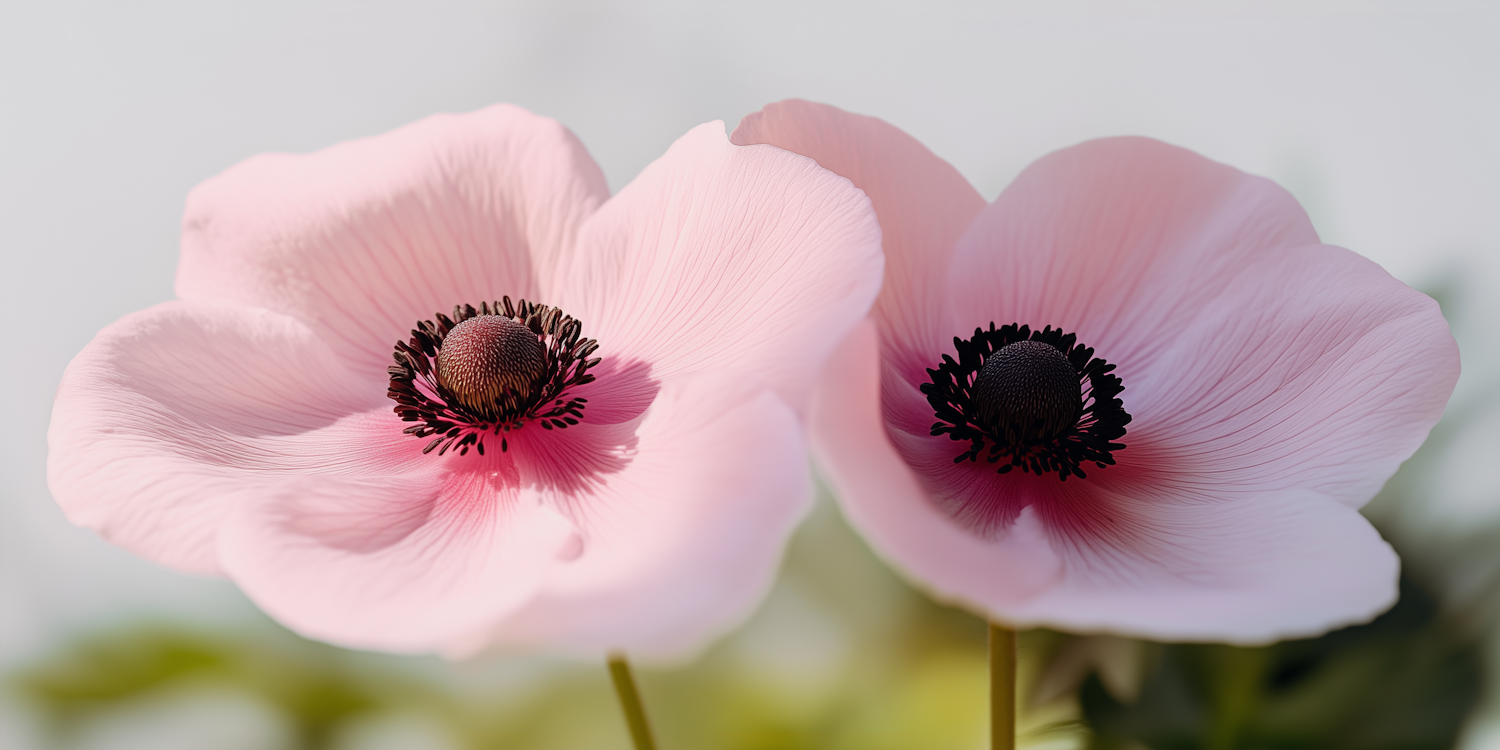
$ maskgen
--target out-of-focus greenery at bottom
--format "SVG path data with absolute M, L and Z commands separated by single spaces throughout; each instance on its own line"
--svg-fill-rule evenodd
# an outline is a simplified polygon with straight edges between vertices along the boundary
M 10 685 L 37 711 L 44 741 L 61 748 L 369 749 L 494 748 L 625 750 L 629 740 L 604 665 L 502 656 L 461 664 L 353 653 L 299 639 L 265 622 L 232 633 L 194 632 L 145 625 L 86 637 L 15 676 Z M 930 602 L 875 560 L 825 500 L 794 540 L 777 587 L 752 621 L 687 665 L 636 668 L 644 697 L 663 750 L 975 749 L 987 746 L 985 628 L 980 618 Z M 1208 749 L 1299 748 L 1378 750 L 1449 749 L 1480 688 L 1479 658 L 1421 590 L 1407 582 L 1398 608 L 1369 625 L 1263 648 L 1154 644 L 1114 637 L 1083 637 L 1043 631 L 1023 632 L 1021 642 L 1022 748 Z

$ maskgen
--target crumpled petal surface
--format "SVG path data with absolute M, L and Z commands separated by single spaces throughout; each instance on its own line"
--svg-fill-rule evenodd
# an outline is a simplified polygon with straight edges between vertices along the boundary
M 189 198 L 176 300 L 133 315 L 104 330 L 71 364 L 59 389 L 49 441 L 50 486 L 69 517 L 139 554 L 186 571 L 228 574 L 271 614 L 305 635 L 351 646 L 406 652 L 479 650 L 493 643 L 587 653 L 626 647 L 664 654 L 689 652 L 745 614 L 765 590 L 791 527 L 810 501 L 796 410 L 823 362 L 874 301 L 881 279 L 880 229 L 863 193 L 809 159 L 767 146 L 735 147 L 716 123 L 692 130 L 618 196 L 610 199 L 599 171 L 573 135 L 553 121 L 504 105 L 465 115 L 439 115 L 379 136 L 309 154 L 258 156 L 203 184 Z M 589 400 L 580 424 L 546 431 L 533 422 L 506 434 L 508 451 L 424 453 L 386 395 L 392 348 L 420 319 L 506 295 L 560 307 L 599 342 L 597 380 L 569 391 Z
M 1114 138 L 1080 144 L 1039 159 L 963 229 L 946 262 L 934 252 L 940 301 L 920 314 L 890 315 L 882 299 L 872 314 L 879 341 L 880 402 L 856 403 L 850 374 L 830 368 L 814 404 L 814 443 L 851 519 L 884 554 L 938 594 L 1014 624 L 1115 631 L 1160 638 L 1250 643 L 1314 633 L 1374 616 L 1394 601 L 1397 558 L 1357 511 L 1416 448 L 1440 415 L 1458 375 L 1458 351 L 1435 303 L 1348 250 L 1321 245 L 1297 202 L 1275 184 L 1146 138 Z M 1115 467 L 1087 469 L 1088 479 L 997 473 L 986 462 L 953 464 L 960 444 L 929 433 L 935 415 L 918 388 L 958 337 L 990 323 L 1062 327 L 1119 368 L 1125 407 L 1133 416 Z M 758 116 L 760 131 L 787 134 L 771 144 L 815 144 L 868 119 L 801 102 L 790 111 L 769 107 Z M 899 195 L 899 184 L 865 186 L 866 191 Z M 880 468 L 897 456 L 906 473 Z M 862 161 L 884 161 L 879 150 L 861 153 Z

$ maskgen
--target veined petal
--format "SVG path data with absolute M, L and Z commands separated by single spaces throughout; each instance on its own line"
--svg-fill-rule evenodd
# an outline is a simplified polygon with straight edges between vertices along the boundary
M 931 462 L 915 465 L 933 502 L 969 502 L 949 525 L 978 540 L 989 518 L 973 518 L 973 511 L 1008 516 L 997 541 L 1031 524 L 1059 562 L 1057 577 L 1035 597 L 998 596 L 981 581 L 967 582 L 954 571 L 945 571 L 936 586 L 999 620 L 1026 626 L 1058 627 L 1072 631 L 1109 631 L 1169 640 L 1210 640 L 1252 643 L 1309 635 L 1370 618 L 1394 601 L 1397 562 L 1394 554 L 1362 516 L 1324 494 L 1297 487 L 1270 490 L 1201 474 L 1173 448 L 1139 435 L 1118 457 L 1119 465 L 1091 470 L 1084 481 L 1012 472 L 1003 476 L 983 462 L 938 467 L 945 455 L 931 442 L 910 453 Z
M 570 498 L 582 536 L 576 559 L 555 567 L 535 599 L 496 629 L 479 634 L 475 644 L 495 643 L 507 647 L 551 646 L 586 655 L 621 649 L 641 656 L 677 656 L 695 649 L 745 615 L 769 587 L 790 531 L 810 505 L 811 491 L 800 425 L 790 408 L 768 392 L 725 408 L 719 398 L 723 386 L 708 378 L 666 387 L 637 430 L 638 443 L 629 464 L 590 490 Z
M 465 303 L 537 295 L 537 278 L 571 246 L 578 223 L 609 196 L 602 174 L 577 139 L 558 123 L 506 104 L 463 115 L 437 115 L 381 135 L 336 145 L 310 155 L 266 154 L 249 159 L 197 187 L 188 198 L 176 292 L 183 299 L 234 302 L 277 310 L 303 319 L 353 366 L 380 373 L 390 361 L 391 346 L 417 322 Z
M 1131 428 L 1137 438 L 1154 445 L 1177 471 L 1199 484 L 1258 491 L 1306 489 L 1360 508 L 1420 445 L 1441 416 L 1460 374 L 1459 350 L 1435 301 L 1392 278 L 1381 267 L 1342 248 L 1317 245 L 1281 248 L 1260 254 L 1171 344 L 1170 350 L 1145 367 L 1134 367 L 1124 399 L 1136 418 Z
M 351 646 L 398 651 L 448 650 L 498 629 L 509 642 L 588 650 L 625 646 L 652 654 L 688 650 L 745 613 L 767 586 L 788 533 L 810 498 L 795 411 L 836 342 L 866 314 L 878 291 L 882 264 L 878 225 L 862 192 L 807 158 L 768 146 L 731 146 L 718 125 L 693 130 L 616 199 L 608 200 L 602 176 L 577 141 L 557 124 L 502 105 L 469 115 L 436 117 L 384 135 L 306 156 L 257 156 L 203 185 L 189 199 L 177 291 L 186 300 L 130 317 L 105 332 L 72 366 L 60 392 L 52 433 L 51 480 L 69 516 L 137 552 L 180 568 L 229 574 L 266 611 L 303 634 Z M 504 295 L 562 308 L 600 345 L 596 379 L 567 392 L 588 404 L 558 401 L 510 420 L 459 412 L 451 425 L 424 401 L 453 395 L 443 383 L 408 386 L 411 371 L 388 373 L 393 343 L 434 313 Z M 401 414 L 464 444 L 442 454 L 406 434 L 386 395 L 412 400 Z M 579 334 L 569 325 L 548 336 Z M 438 344 L 421 340 L 426 358 Z
M 1087 481 L 997 473 L 982 465 L 951 466 L 953 473 L 923 482 L 880 435 L 873 378 L 874 333 L 865 329 L 835 356 L 828 373 L 841 387 L 820 389 L 811 417 L 815 451 L 836 487 L 847 516 L 877 550 L 943 600 L 960 602 L 996 620 L 1024 627 L 1057 627 L 1072 631 L 1109 631 L 1169 640 L 1212 640 L 1249 644 L 1314 634 L 1370 618 L 1393 602 L 1398 563 L 1393 552 L 1361 515 L 1333 499 L 1302 488 L 1268 492 L 1227 483 L 1205 486 L 1145 443 L 1122 454 L 1146 464 L 1092 471 Z M 1019 492 L 1018 508 L 1006 531 L 987 539 L 938 510 L 931 481 L 964 486 L 983 497 Z
M 528 599 L 574 533 L 572 525 L 555 510 L 521 497 L 512 463 L 507 456 L 486 456 L 491 471 L 419 471 L 404 475 L 345 477 L 311 475 L 289 479 L 272 486 L 247 490 L 218 535 L 221 564 L 230 576 L 267 612 L 303 635 L 356 647 L 402 652 L 434 651 L 464 633 L 501 618 Z
M 1304 490 L 1256 494 L 1225 488 L 1217 497 L 1195 492 L 1184 495 L 1159 485 L 1115 500 L 1135 528 L 1148 529 L 1153 541 L 1123 565 L 1083 567 L 1071 564 L 1062 580 L 1041 595 L 1017 605 L 995 605 L 990 610 L 1021 626 L 1061 627 L 1071 631 L 1107 631 L 1164 640 L 1214 641 L 1250 645 L 1320 634 L 1334 628 L 1368 621 L 1396 601 L 1399 563 L 1393 550 L 1358 512 L 1337 501 Z
M 59 387 L 49 432 L 48 485 L 71 520 L 144 557 L 181 569 L 209 573 L 218 571 L 212 542 L 233 494 L 241 488 L 300 471 L 338 472 L 399 465 L 422 447 L 400 432 L 401 422 L 388 412 L 381 382 L 349 370 L 312 331 L 295 319 L 269 311 L 195 302 L 170 302 L 127 316 L 103 330 L 70 364 Z
M 831 106 L 800 100 L 787 100 L 770 105 L 744 118 L 730 139 L 737 144 L 765 143 L 813 158 L 826 169 L 847 178 L 869 196 L 880 223 L 887 270 L 874 314 L 883 324 L 882 334 L 896 341 L 946 342 L 952 336 L 930 312 L 944 306 L 946 273 L 954 245 L 987 203 L 956 169 L 906 133 L 876 118 L 852 114 Z M 890 355 L 900 357 L 907 346 L 893 347 Z
M 653 376 L 665 380 L 706 372 L 737 377 L 752 392 L 768 385 L 797 401 L 843 333 L 866 314 L 880 286 L 880 230 L 865 196 L 844 179 L 818 167 L 813 160 L 766 145 L 740 147 L 729 144 L 719 122 L 694 128 L 583 224 L 577 249 L 544 286 L 547 295 L 589 326 L 589 335 L 600 342 L 600 356 L 618 356 L 651 364 Z
M 1091 141 L 1049 154 L 1031 165 L 979 216 L 959 244 L 948 272 L 951 296 L 945 322 L 963 337 L 990 323 L 1060 327 L 1075 334 L 1101 357 L 1117 365 L 1128 389 L 1132 382 L 1132 368 L 1141 368 L 1165 351 L 1210 302 L 1230 288 L 1241 271 L 1257 257 L 1280 247 L 1315 244 L 1319 241 L 1306 215 L 1293 197 L 1274 183 L 1158 141 L 1131 137 Z M 934 357 L 951 349 L 951 339 Z
M 927 313 L 958 337 L 993 322 L 1063 327 L 1119 368 L 1126 410 L 1134 416 L 1113 467 L 1088 467 L 1087 479 L 1000 473 L 984 462 L 952 464 L 961 447 L 929 430 L 935 415 L 917 388 L 952 344 L 916 351 L 922 342 L 886 335 L 881 344 L 914 342 L 912 354 L 882 349 L 881 412 L 889 440 L 839 459 L 868 429 L 830 434 L 815 407 L 816 447 L 845 493 L 850 516 L 879 549 L 945 597 L 967 602 L 992 617 L 1017 624 L 1118 631 L 1158 638 L 1252 643 L 1311 634 L 1370 618 L 1394 599 L 1397 560 L 1372 527 L 1355 512 L 1417 446 L 1441 413 L 1458 373 L 1457 351 L 1435 304 L 1350 252 L 1320 245 L 1300 207 L 1278 186 L 1175 148 L 1144 139 L 1109 139 L 1066 149 L 1036 162 L 982 215 L 960 241 L 947 271 L 948 303 Z M 994 585 L 999 567 L 953 551 L 960 543 L 901 543 L 934 514 L 941 527 L 977 546 L 1037 541 L 1035 559 L 1052 559 L 1054 575 L 1020 593 Z M 864 481 L 881 470 L 856 461 L 893 447 L 912 476 L 904 494 L 898 477 Z M 882 528 L 870 511 L 884 502 L 893 510 Z M 888 500 L 902 494 L 920 496 L 926 505 Z M 826 400 L 853 399 L 847 387 Z

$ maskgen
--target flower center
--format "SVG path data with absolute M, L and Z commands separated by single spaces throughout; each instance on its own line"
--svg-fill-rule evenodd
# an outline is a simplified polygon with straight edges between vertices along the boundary
M 581 338 L 581 323 L 556 308 L 506 297 L 498 302 L 455 306 L 452 317 L 438 313 L 433 320 L 419 321 L 408 340 L 395 343 L 388 396 L 396 402 L 394 410 L 405 421 L 418 423 L 403 431 L 420 438 L 434 437 L 422 452 L 456 450 L 464 456 L 471 446 L 483 455 L 485 434 L 500 436 L 501 451 L 509 450 L 506 434 L 534 421 L 549 431 L 578 424 L 588 399 L 568 396 L 569 389 L 592 382 L 596 377 L 588 371 L 601 361 L 589 356 L 599 348 L 594 340 Z
M 1020 447 L 1051 440 L 1075 425 L 1083 406 L 1078 373 L 1063 353 L 1053 346 L 1039 341 L 1025 340 L 1006 345 L 987 358 L 973 385 L 973 398 L 981 424 L 1013 446 Z
M 1100 469 L 1115 463 L 1113 452 L 1126 446 L 1114 441 L 1124 436 L 1131 419 L 1118 396 L 1124 389 L 1111 364 L 1092 355 L 1094 350 L 1077 342 L 1076 335 L 1049 327 L 1034 332 L 1026 325 L 1010 324 L 997 329 L 992 322 L 987 330 L 976 328 L 971 339 L 954 338 L 957 359 L 946 355 L 936 368 L 927 370 L 932 381 L 920 385 L 937 419 L 930 434 L 971 443 L 953 462 L 976 461 L 982 455 L 1003 474 L 1016 468 L 1039 475 L 1056 472 L 1062 481 L 1071 476 L 1086 478 L 1081 465 L 1092 462 Z
M 458 402 L 474 411 L 483 412 L 508 400 L 520 400 L 528 396 L 544 371 L 546 349 L 537 335 L 512 319 L 495 315 L 480 315 L 460 322 L 449 331 L 437 356 L 437 382 L 451 392 Z

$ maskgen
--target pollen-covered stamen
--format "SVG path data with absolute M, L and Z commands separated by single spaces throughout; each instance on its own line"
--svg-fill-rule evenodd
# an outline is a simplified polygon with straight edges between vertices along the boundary
M 459 403 L 479 413 L 485 413 L 510 394 L 522 399 L 528 396 L 545 369 L 545 348 L 538 336 L 521 324 L 503 316 L 480 315 L 460 322 L 451 329 L 443 340 L 436 362 L 437 382 L 446 388 Z
M 1114 441 L 1124 436 L 1131 418 L 1118 397 L 1124 388 L 1111 363 L 1093 356 L 1093 349 L 1077 342 L 1075 335 L 1050 327 L 1034 332 L 1026 325 L 1009 324 L 998 329 L 991 323 L 988 330 L 976 328 L 971 339 L 953 338 L 957 359 L 946 354 L 938 367 L 927 371 L 932 381 L 920 386 L 937 418 L 930 433 L 971 444 L 953 462 L 976 461 L 982 456 L 1003 474 L 1017 468 L 1040 475 L 1056 472 L 1062 481 L 1071 476 L 1086 478 L 1081 465 L 1091 462 L 1100 468 L 1116 463 L 1112 453 L 1126 446 Z
M 499 437 L 502 452 L 509 448 L 505 434 L 535 422 L 548 431 L 580 423 L 587 398 L 567 396 L 570 388 L 592 382 L 596 378 L 588 371 L 601 361 L 592 355 L 598 348 L 597 341 L 581 338 L 581 323 L 555 308 L 506 297 L 493 303 L 455 306 L 452 317 L 439 313 L 434 320 L 419 321 L 410 338 L 395 344 L 388 396 L 398 403 L 393 409 L 404 421 L 416 423 L 403 431 L 419 438 L 433 438 L 422 452 L 457 450 L 461 456 L 472 447 L 484 454 L 486 433 Z
M 1057 437 L 1076 424 L 1083 406 L 1078 374 L 1065 355 L 1055 347 L 1038 341 L 1026 340 L 1006 345 L 988 357 L 974 382 L 973 399 L 983 425 L 1014 447 L 1034 445 Z

